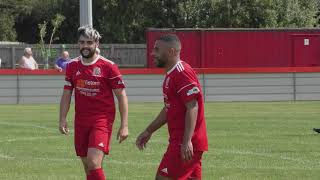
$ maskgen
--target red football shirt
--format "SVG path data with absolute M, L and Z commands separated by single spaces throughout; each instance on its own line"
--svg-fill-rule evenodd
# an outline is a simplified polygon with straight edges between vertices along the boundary
M 163 83 L 163 89 L 164 103 L 166 108 L 167 116 L 167 122 L 169 133 L 169 141 L 170 145 L 181 145 L 183 140 L 185 124 L 186 110 L 185 103 L 193 99 L 196 99 L 198 103 L 198 111 L 196 124 L 194 132 L 192 139 L 194 150 L 199 151 L 208 151 L 208 142 L 207 137 L 205 120 L 204 113 L 204 103 L 202 91 L 201 86 L 199 82 L 196 74 L 190 66 L 186 63 L 180 60 L 171 70 L 167 72 L 165 79 Z
M 66 70 L 66 75 L 65 79 L 67 84 L 64 87 L 64 89 L 75 90 L 75 124 L 77 125 L 90 126 L 99 123 L 113 123 L 115 116 L 115 105 L 113 93 L 112 89 L 125 88 L 124 81 L 123 83 L 122 77 L 116 64 L 109 60 L 108 60 L 101 56 L 98 56 L 93 62 L 89 64 L 82 61 L 82 57 L 77 58 L 68 63 Z

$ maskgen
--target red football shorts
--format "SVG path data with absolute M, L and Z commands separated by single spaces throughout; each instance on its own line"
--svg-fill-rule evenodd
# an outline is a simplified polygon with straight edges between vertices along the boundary
M 178 147 L 169 146 L 166 153 L 165 153 L 161 162 L 158 169 L 158 174 L 162 176 L 170 178 L 174 180 L 187 180 L 191 178 L 200 179 L 201 179 L 202 175 L 202 171 L 201 160 L 203 152 L 201 151 L 195 151 L 194 154 L 193 159 L 189 161 L 183 161 L 181 157 L 180 150 L 180 146 Z
M 94 148 L 99 149 L 105 153 L 105 154 L 109 154 L 111 136 L 112 134 L 112 128 L 113 127 L 109 128 L 106 126 L 99 126 L 87 127 L 75 125 L 75 133 L 74 138 L 75 148 L 77 156 L 84 157 L 88 156 L 87 155 L 88 148 Z

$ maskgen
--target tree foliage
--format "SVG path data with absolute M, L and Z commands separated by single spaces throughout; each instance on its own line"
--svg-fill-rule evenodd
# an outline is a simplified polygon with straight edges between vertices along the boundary
M 0 40 L 3 41 L 12 41 L 16 40 L 17 32 L 16 34 L 15 27 L 15 19 L 20 15 L 25 15 L 31 12 L 30 10 L 33 4 L 34 3 L 30 0 L 31 1 L 25 0 L 0 0 L 0 12 L 1 10 L 0 19 Z
M 319 11 L 320 7 L 319 0 L 211 0 L 93 0 L 93 25 L 100 31 L 103 36 L 102 43 L 138 43 L 145 42 L 145 30 L 148 27 L 165 28 L 266 28 L 289 27 L 289 28 L 318 27 L 319 23 Z M 0 0 L 0 9 L 2 13 L 0 15 L 0 40 L 16 40 L 31 43 L 37 43 L 40 37 L 35 35 L 39 34 L 38 24 L 44 21 L 49 22 L 55 15 L 59 13 L 66 17 L 65 21 L 61 24 L 60 31 L 56 33 L 59 38 L 56 43 L 72 43 L 76 42 L 76 33 L 79 26 L 79 0 Z M 51 39 L 48 35 L 45 39 Z

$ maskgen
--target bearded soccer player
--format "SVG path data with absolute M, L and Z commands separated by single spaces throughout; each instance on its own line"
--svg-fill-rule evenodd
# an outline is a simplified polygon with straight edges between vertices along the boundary
M 208 150 L 208 145 L 205 120 L 204 115 L 204 104 L 201 86 L 193 69 L 185 62 L 180 59 L 180 55 L 181 45 L 180 41 L 176 35 L 169 34 L 162 36 L 156 40 L 152 54 L 158 67 L 164 67 L 166 70 L 166 75 L 162 86 L 164 99 L 164 106 L 156 118 L 151 123 L 138 137 L 136 141 L 136 145 L 140 150 L 144 149 L 146 144 L 151 137 L 153 133 L 166 123 L 168 125 L 169 135 L 169 144 L 157 171 L 156 180 L 200 180 L 202 172 L 201 161 L 203 152 Z
M 128 137 L 128 102 L 125 90 L 125 86 L 118 68 L 116 64 L 109 60 L 95 53 L 96 49 L 99 44 L 100 35 L 94 28 L 87 26 L 78 28 L 78 42 L 80 49 L 81 56 L 72 60 L 67 66 L 66 71 L 66 82 L 60 104 L 60 114 L 59 129 L 62 134 L 68 134 L 69 131 L 66 118 L 70 105 L 71 98 L 73 90 L 75 95 L 75 104 L 74 139 L 76 154 L 81 158 L 87 178 L 87 180 L 106 180 L 102 166 L 102 162 L 105 155 L 109 153 L 112 130 L 116 110 L 114 100 L 113 93 L 115 94 L 118 101 L 121 120 L 121 124 L 117 136 L 120 143 Z

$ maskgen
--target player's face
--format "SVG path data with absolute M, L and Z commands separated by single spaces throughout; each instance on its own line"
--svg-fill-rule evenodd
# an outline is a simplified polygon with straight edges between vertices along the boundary
M 154 47 L 151 54 L 154 57 L 154 61 L 157 67 L 165 67 L 167 65 L 169 54 L 169 50 L 165 43 L 161 41 L 156 41 L 154 45 Z
M 96 47 L 98 46 L 98 43 L 96 42 L 92 39 L 81 36 L 80 37 L 78 41 L 79 47 L 80 47 L 80 51 L 81 55 L 85 58 L 92 58 L 95 54 Z

